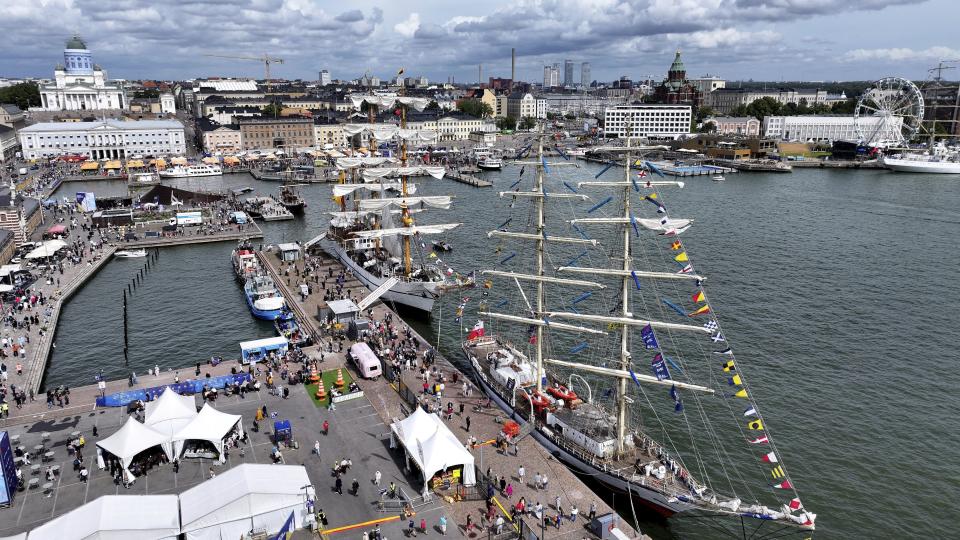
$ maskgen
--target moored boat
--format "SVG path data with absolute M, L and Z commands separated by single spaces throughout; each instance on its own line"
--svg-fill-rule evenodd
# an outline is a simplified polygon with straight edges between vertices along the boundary
M 142 249 L 136 250 L 121 250 L 114 252 L 113 256 L 117 258 L 142 258 L 147 256 L 146 250 Z
M 177 166 L 161 171 L 158 175 L 163 178 L 179 178 L 194 177 L 217 176 L 222 175 L 222 170 L 220 166 L 216 165 L 198 164 L 200 165 Z

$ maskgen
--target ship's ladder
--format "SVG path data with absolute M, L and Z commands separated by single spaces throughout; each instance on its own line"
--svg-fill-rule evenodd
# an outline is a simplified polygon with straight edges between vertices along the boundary
M 357 305 L 361 311 L 366 309 L 400 281 L 395 277 L 390 277 L 367 296 L 360 301 Z

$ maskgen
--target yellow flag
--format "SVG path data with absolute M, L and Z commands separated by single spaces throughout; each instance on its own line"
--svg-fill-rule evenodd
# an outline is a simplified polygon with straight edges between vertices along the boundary
M 773 478 L 777 479 L 781 478 L 785 476 L 785 474 L 781 466 L 778 465 L 770 471 Z
M 686 262 L 688 261 L 688 257 L 685 251 L 678 254 L 675 258 L 674 256 L 675 261 L 680 262 Z
M 750 422 L 748 425 L 748 429 L 753 430 L 763 431 L 763 425 L 761 420 L 757 420 Z
M 732 385 L 742 386 L 742 381 L 739 375 L 734 375 L 733 377 L 729 379 L 729 384 Z
M 733 395 L 736 397 L 739 398 L 747 398 L 748 396 L 747 392 L 745 389 L 742 389 Z
M 431 252 L 428 257 L 429 258 L 437 258 L 437 255 L 435 253 Z

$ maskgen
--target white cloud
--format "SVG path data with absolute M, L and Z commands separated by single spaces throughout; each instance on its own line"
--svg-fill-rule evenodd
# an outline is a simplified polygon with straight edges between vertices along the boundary
M 907 48 L 894 48 L 860 49 L 852 50 L 843 55 L 843 59 L 848 62 L 877 61 L 887 61 L 892 62 L 926 60 L 938 60 L 960 58 L 960 50 L 942 46 L 936 46 L 921 50 Z
M 767 30 L 752 32 L 738 30 L 734 28 L 722 28 L 713 30 L 698 31 L 687 34 L 668 34 L 668 39 L 677 43 L 704 49 L 711 49 L 719 47 L 731 47 L 743 45 L 750 45 L 771 44 L 779 41 L 781 36 L 775 31 Z
M 420 17 L 418 13 L 412 12 L 407 19 L 395 25 L 394 30 L 401 35 L 407 38 L 412 38 L 420 27 Z

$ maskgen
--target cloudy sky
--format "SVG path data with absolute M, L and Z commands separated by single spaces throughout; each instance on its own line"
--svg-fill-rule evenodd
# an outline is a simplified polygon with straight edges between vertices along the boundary
M 432 80 L 477 81 L 477 64 L 483 64 L 483 76 L 510 76 L 510 48 L 516 46 L 518 79 L 542 82 L 542 66 L 568 59 L 591 62 L 594 80 L 610 80 L 620 76 L 663 78 L 676 49 L 682 49 L 689 75 L 715 74 L 733 80 L 854 80 L 893 75 L 924 79 L 928 68 L 940 60 L 960 60 L 960 43 L 956 39 L 956 23 L 960 18 L 960 0 L 487 0 L 479 3 L 450 0 L 357 0 L 333 2 L 321 0 L 0 0 L 3 28 L 0 76 L 52 76 L 52 67 L 62 59 L 63 42 L 75 31 L 81 34 L 111 77 L 174 79 L 208 76 L 263 76 L 262 63 L 203 56 L 209 54 L 248 56 L 269 53 L 287 61 L 273 68 L 277 77 L 316 79 L 318 70 L 328 68 L 335 78 L 357 78 L 367 71 L 386 78 L 403 65 L 408 75 L 426 75 Z

